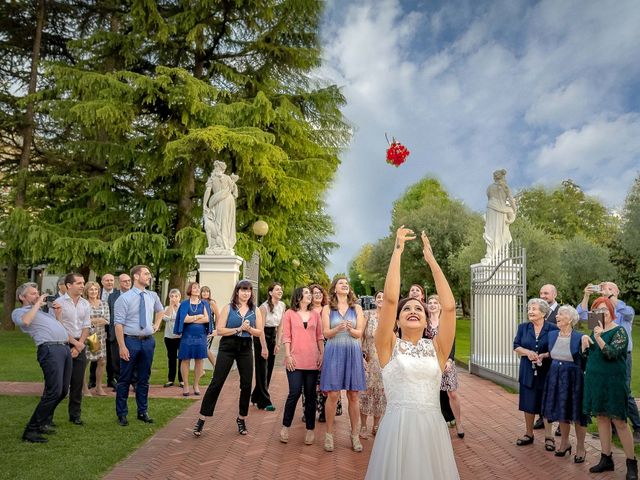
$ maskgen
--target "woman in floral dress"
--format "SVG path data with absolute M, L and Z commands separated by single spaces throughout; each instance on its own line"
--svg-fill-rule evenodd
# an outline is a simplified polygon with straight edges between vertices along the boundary
M 366 363 L 365 370 L 367 390 L 360 394 L 360 417 L 361 421 L 360 438 L 368 438 L 367 421 L 367 416 L 373 416 L 373 423 L 371 432 L 374 436 L 377 432 L 380 419 L 384 413 L 386 406 L 386 399 L 384 393 L 382 374 L 378 358 L 374 340 L 375 333 L 378 325 L 378 318 L 383 300 L 383 291 L 378 291 L 375 295 L 375 300 L 376 310 L 372 311 L 367 311 L 365 315 L 366 323 L 362 345 L 363 354 Z
M 106 361 L 106 337 L 105 326 L 109 324 L 110 317 L 108 304 L 100 299 L 100 288 L 97 282 L 90 281 L 85 284 L 84 294 L 91 306 L 91 311 L 90 315 L 91 323 L 91 327 L 90 334 L 96 333 L 100 343 L 100 349 L 93 353 L 89 347 L 85 349 L 88 362 L 97 361 L 96 376 L 96 394 L 100 396 L 105 396 L 107 392 L 103 391 L 102 380 L 104 373 Z

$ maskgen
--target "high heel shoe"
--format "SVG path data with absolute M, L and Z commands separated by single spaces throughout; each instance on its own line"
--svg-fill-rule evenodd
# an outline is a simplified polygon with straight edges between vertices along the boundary
M 194 436 L 198 437 L 201 435 L 205 421 L 200 419 L 198 419 L 196 424 L 193 429 L 193 432 Z
M 567 453 L 567 451 L 569 455 L 571 455 L 572 447 L 570 444 L 566 449 L 562 450 L 559 450 L 555 451 L 554 455 L 557 457 L 564 457 Z
M 325 435 L 324 450 L 328 452 L 333 452 L 334 450 L 334 445 L 333 434 L 327 433 L 325 433 Z
M 239 434 L 243 435 L 247 435 L 248 431 L 246 427 L 246 424 L 244 419 L 239 419 L 241 418 L 237 417 L 236 420 L 237 425 Z
M 363 448 L 363 447 L 360 441 L 359 434 L 354 434 L 356 435 L 351 434 L 352 447 L 353 451 L 358 452 L 362 452 Z

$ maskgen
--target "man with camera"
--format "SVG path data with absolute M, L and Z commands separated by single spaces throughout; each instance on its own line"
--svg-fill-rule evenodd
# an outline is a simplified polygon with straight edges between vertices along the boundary
M 16 291 L 16 297 L 23 306 L 12 311 L 12 321 L 25 333 L 29 334 L 33 339 L 37 347 L 37 358 L 43 372 L 44 380 L 44 390 L 40 401 L 26 427 L 22 437 L 24 441 L 34 443 L 44 443 L 48 441 L 42 434 L 53 433 L 52 422 L 54 412 L 57 406 L 65 397 L 69 388 L 72 363 L 71 354 L 68 343 L 68 336 L 64 327 L 58 322 L 54 316 L 41 310 L 49 298 L 45 295 L 39 295 L 37 284 L 33 283 L 26 283 L 19 286 Z
M 577 308 L 581 320 L 587 320 L 589 309 L 589 299 L 591 295 L 595 294 L 606 297 L 610 300 L 615 309 L 615 317 L 614 322 L 625 329 L 628 337 L 628 349 L 626 361 L 627 386 L 629 390 L 628 405 L 628 416 L 633 428 L 633 433 L 634 443 L 640 443 L 640 416 L 636 402 L 631 392 L 632 352 L 633 345 L 632 340 L 632 331 L 634 315 L 634 311 L 632 307 L 627 305 L 618 298 L 619 294 L 619 288 L 614 282 L 605 282 L 595 285 L 587 285 L 584 290 L 584 295 L 582 301 Z
M 67 331 L 69 344 L 71 348 L 72 364 L 68 409 L 70 422 L 76 425 L 83 425 L 81 418 L 81 406 L 86 364 L 85 342 L 88 336 L 91 325 L 90 316 L 91 308 L 89 302 L 82 297 L 85 281 L 83 276 L 77 273 L 70 273 L 65 277 L 66 293 L 53 302 L 53 307 L 56 317 Z

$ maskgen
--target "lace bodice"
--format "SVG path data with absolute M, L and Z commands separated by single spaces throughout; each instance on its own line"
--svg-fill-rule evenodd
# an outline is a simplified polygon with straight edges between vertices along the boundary
M 382 371 L 385 394 L 387 398 L 387 409 L 400 407 L 404 408 L 425 409 L 435 409 L 440 411 L 440 386 L 442 374 L 432 339 L 421 338 L 416 346 L 401 339 L 397 339 L 393 350 L 392 357 Z

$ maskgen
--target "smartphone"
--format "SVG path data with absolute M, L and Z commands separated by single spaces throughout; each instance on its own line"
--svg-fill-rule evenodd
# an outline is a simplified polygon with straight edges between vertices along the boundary
M 591 331 L 592 330 L 597 326 L 603 326 L 604 324 L 604 313 L 599 313 L 589 312 L 588 315 L 588 327 Z
M 53 295 L 48 295 L 45 300 L 47 303 L 51 303 L 55 301 L 56 299 L 57 298 Z
M 601 288 L 600 284 L 592 284 L 591 286 L 590 284 L 590 288 L 593 292 L 597 293 L 599 293 L 601 292 Z

